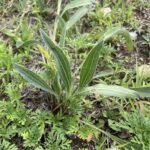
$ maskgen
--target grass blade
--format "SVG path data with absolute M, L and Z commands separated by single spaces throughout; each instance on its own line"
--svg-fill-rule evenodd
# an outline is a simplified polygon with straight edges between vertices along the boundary
M 112 70 L 104 70 L 106 71 L 102 71 L 93 77 L 93 79 L 95 79 L 107 76 L 113 75 L 115 72 Z
M 59 17 L 62 19 L 60 19 L 63 24 L 61 25 L 63 25 L 60 41 L 60 46 L 63 47 L 64 47 L 65 43 L 65 40 L 67 32 L 72 26 L 76 24 L 76 22 L 80 20 L 89 10 L 87 7 L 81 7 L 83 8 L 78 9 L 76 13 L 71 16 L 69 20 L 65 23 L 63 19 L 64 18 Z
M 66 26 L 66 30 L 68 30 L 78 21 L 89 11 L 89 8 L 85 7 L 81 7 L 83 8 L 79 8 L 75 14 L 70 17 L 69 21 L 67 21 Z
M 72 1 L 66 5 L 62 13 L 61 12 L 61 16 L 67 11 L 71 9 L 77 8 L 82 6 L 86 6 L 92 4 L 92 0 L 74 0 Z
M 64 26 L 64 27 L 61 34 L 60 41 L 59 47 L 60 45 L 60 47 L 64 47 L 65 45 L 66 34 L 67 34 L 66 26 Z

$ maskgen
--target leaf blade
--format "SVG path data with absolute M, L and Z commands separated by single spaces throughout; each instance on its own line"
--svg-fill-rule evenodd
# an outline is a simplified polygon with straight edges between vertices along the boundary
M 26 41 L 22 42 L 24 41 L 17 41 L 16 44 L 16 48 L 18 48 L 30 46 L 35 45 L 39 43 L 39 41 L 33 40 L 30 40 Z
M 60 21 L 64 23 L 61 25 L 63 26 L 60 38 L 60 46 L 63 47 L 64 47 L 65 43 L 65 39 L 66 37 L 67 31 L 79 21 L 89 10 L 87 7 L 81 7 L 83 8 L 79 8 L 76 12 L 77 13 L 73 14 L 67 22 L 63 22 L 63 19 L 64 18 L 60 17 Z
M 117 27 L 113 27 L 109 29 L 108 29 L 104 34 L 101 39 L 105 42 L 106 41 L 113 37 L 113 36 L 117 35 L 121 35 L 125 38 L 127 46 L 130 52 L 133 48 L 133 42 L 129 33 L 125 28 Z
M 90 52 L 84 62 L 82 66 L 80 74 L 80 78 L 79 89 L 81 89 L 85 87 L 91 80 L 95 72 L 97 64 L 99 59 L 100 50 L 102 47 L 103 43 L 102 41 L 98 43 Z
M 72 81 L 71 70 L 71 68 L 68 60 L 66 56 L 60 48 L 54 44 L 54 43 L 42 29 L 40 29 L 40 33 L 44 42 L 48 48 L 49 52 L 53 52 L 52 53 L 55 59 L 58 72 L 59 72 L 59 75 L 66 87 L 68 91 L 70 90 Z
M 75 23 L 81 19 L 89 10 L 87 7 L 81 7 L 83 8 L 79 8 L 76 12 L 77 13 L 73 14 L 67 22 L 66 25 L 66 30 L 69 30 L 74 24 L 75 26 Z
M 62 13 L 61 12 L 61 16 L 67 11 L 71 9 L 78 8 L 76 7 L 86 6 L 92 4 L 92 0 L 81 0 L 83 1 L 79 0 L 76 0 L 72 1 L 66 5 Z
M 96 85 L 87 87 L 87 89 L 86 87 L 84 91 L 83 89 L 83 93 L 94 93 L 99 95 L 108 96 L 112 96 L 122 98 L 138 98 L 139 96 L 138 92 L 135 91 L 127 88 L 115 85 L 108 85 L 102 84 L 98 84 Z
M 21 65 L 17 64 L 14 64 L 14 66 L 18 73 L 25 79 L 30 83 L 36 87 L 41 89 L 47 92 L 49 92 L 53 94 L 55 93 L 51 92 L 51 90 L 45 81 L 39 76 L 35 73 L 31 71 L 25 67 Z
M 130 88 L 133 90 L 137 92 L 138 92 L 139 96 L 144 97 L 150 97 L 150 87 L 140 87 L 138 88 Z

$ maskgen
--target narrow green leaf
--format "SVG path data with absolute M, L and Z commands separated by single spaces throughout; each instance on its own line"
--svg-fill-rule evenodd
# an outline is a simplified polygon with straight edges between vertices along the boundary
M 106 71 L 102 71 L 94 76 L 93 79 L 101 78 L 102 77 L 109 76 L 114 74 L 114 71 L 112 70 L 104 70 Z
M 79 8 L 76 13 L 71 16 L 69 20 L 65 23 L 62 17 L 61 16 L 59 20 L 63 23 L 61 23 L 63 27 L 62 29 L 60 41 L 60 46 L 63 47 L 64 47 L 65 43 L 66 36 L 67 32 L 72 26 L 76 24 L 76 22 L 80 20 L 89 10 L 87 7 L 81 7 L 83 8 Z
M 104 42 L 108 40 L 114 36 L 117 35 L 121 35 L 125 38 L 127 46 L 130 51 L 133 49 L 133 42 L 128 31 L 124 28 L 116 27 L 112 27 L 114 28 L 107 29 L 109 30 L 105 32 L 102 38 L 101 38 Z
M 94 125 L 88 122 L 86 122 L 81 120 L 79 121 L 99 131 L 105 135 L 109 137 L 113 140 L 122 145 L 119 146 L 123 145 L 121 146 L 125 145 L 124 146 L 129 144 L 129 142 L 121 139 L 103 130 L 99 128 L 98 128 Z
M 24 42 L 22 41 L 18 41 L 16 42 L 16 46 L 17 48 L 29 46 L 36 44 L 40 43 L 39 42 L 35 40 L 29 40 Z
M 66 46 L 65 45 L 66 33 L 67 33 L 66 26 L 64 26 L 63 30 L 62 28 L 62 33 L 61 34 L 59 46 L 62 47 Z
M 60 47 L 64 47 L 65 43 L 66 34 L 67 32 L 66 27 L 66 23 L 64 19 L 62 17 L 58 16 L 59 18 L 59 27 L 61 32 L 60 37 L 59 45 Z
M 130 88 L 135 91 L 139 94 L 139 96 L 144 97 L 150 97 L 150 87 L 141 87 L 139 88 Z
M 81 7 L 83 8 L 79 8 L 76 13 L 71 16 L 69 20 L 68 22 L 67 20 L 66 26 L 66 30 L 68 30 L 78 21 L 86 14 L 87 14 L 87 13 L 89 10 L 89 8 L 85 7 Z
M 90 52 L 84 62 L 82 66 L 80 74 L 80 78 L 79 89 L 81 89 L 85 87 L 91 80 L 92 79 L 95 72 L 96 68 L 99 58 L 100 51 L 102 47 L 103 43 L 104 42 L 101 42 L 97 44 Z
M 65 85 L 68 91 L 69 90 L 70 90 L 72 80 L 71 73 L 71 68 L 68 60 L 66 56 L 60 48 L 54 44 L 54 43 L 43 30 L 40 30 L 41 35 L 44 42 L 49 49 L 50 53 L 51 51 L 55 59 L 58 72 L 61 79 Z
M 72 1 L 66 5 L 62 13 L 61 12 L 61 16 L 67 11 L 71 9 L 78 8 L 76 7 L 86 6 L 92 4 L 93 0 L 74 0 Z
M 97 84 L 98 85 L 90 86 L 88 87 L 83 90 L 84 91 L 80 93 L 83 94 L 81 93 L 85 94 L 87 93 L 88 94 L 92 93 L 90 94 L 94 93 L 98 95 L 108 96 L 112 96 L 122 98 L 138 98 L 139 96 L 138 92 L 135 91 L 127 88 L 115 85 L 111 85 Z
M 60 95 L 62 90 L 61 87 L 59 78 L 56 74 L 54 81 L 52 85 L 52 87 L 57 94 L 58 95 Z
M 23 66 L 18 64 L 14 64 L 15 69 L 19 72 L 22 77 L 28 81 L 28 82 L 36 87 L 41 89 L 52 94 L 53 94 L 55 93 L 51 91 L 51 90 L 45 81 L 39 76 L 35 73 L 31 71 Z

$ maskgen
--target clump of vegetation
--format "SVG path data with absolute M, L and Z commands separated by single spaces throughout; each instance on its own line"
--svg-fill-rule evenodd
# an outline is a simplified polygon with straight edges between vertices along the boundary
M 150 131 L 149 100 L 150 95 L 149 54 L 149 35 L 148 22 L 150 18 L 148 17 L 149 5 L 145 5 L 145 1 L 120 1 L 76 0 L 63 1 L 43 0 L 10 0 L 12 1 L 2 0 L 0 3 L 0 17 L 1 25 L 0 33 L 1 37 L 0 42 L 0 80 L 1 84 L 0 89 L 0 149 L 7 150 L 20 150 L 24 149 L 45 150 L 72 150 L 89 149 L 93 150 L 124 149 L 139 149 L 148 150 L 150 147 L 149 135 Z
M 143 113 L 136 110 L 130 114 L 129 113 L 124 111 L 122 114 L 123 118 L 119 122 L 111 121 L 110 119 L 110 125 L 114 130 L 118 131 L 125 130 L 129 132 L 129 133 L 134 135 L 133 136 L 131 139 L 131 144 L 129 144 L 130 146 L 131 147 L 135 149 L 148 149 L 150 144 L 149 137 L 149 126 L 150 122 L 149 118 L 149 114 Z

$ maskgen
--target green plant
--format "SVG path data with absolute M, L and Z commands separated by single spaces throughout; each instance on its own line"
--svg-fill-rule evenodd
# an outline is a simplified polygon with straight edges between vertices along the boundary
M 18 64 L 14 64 L 15 69 L 19 72 L 21 76 L 27 80 L 31 84 L 38 88 L 39 88 L 47 92 L 51 95 L 51 100 L 55 103 L 55 107 L 52 110 L 55 116 L 55 120 L 53 117 L 53 123 L 56 127 L 60 128 L 62 133 L 62 129 L 69 133 L 77 133 L 81 138 L 85 138 L 92 131 L 90 128 L 94 128 L 99 131 L 108 136 L 119 143 L 125 143 L 125 141 L 122 141 L 114 136 L 106 133 L 106 132 L 95 127 L 88 122 L 80 122 L 79 119 L 83 111 L 82 100 L 85 96 L 92 94 L 108 96 L 113 96 L 121 98 L 137 98 L 141 96 L 145 96 L 145 95 L 149 97 L 149 86 L 146 91 L 144 87 L 134 89 L 130 89 L 119 86 L 113 85 L 98 84 L 90 86 L 87 86 L 93 78 L 99 58 L 99 55 L 102 49 L 104 42 L 111 38 L 111 37 L 115 35 L 120 34 L 124 35 L 125 39 L 126 39 L 129 50 L 133 49 L 132 48 L 132 42 L 128 33 L 125 29 L 116 27 L 107 31 L 92 50 L 90 51 L 85 60 L 81 66 L 80 71 L 80 77 L 79 81 L 75 78 L 71 72 L 71 68 L 70 63 L 68 58 L 61 48 L 56 45 L 48 36 L 42 29 L 40 31 L 42 38 L 48 49 L 48 51 L 43 51 L 45 55 L 44 55 L 47 60 L 54 58 L 53 64 L 56 71 L 51 68 L 52 64 L 45 64 L 47 70 L 49 71 L 47 75 L 48 78 L 43 79 L 41 76 L 31 71 L 23 66 Z M 85 135 L 82 130 L 87 130 Z M 96 132 L 92 132 L 96 137 Z M 66 120 L 68 124 L 66 127 Z M 78 126 L 79 123 L 82 126 Z M 43 133 L 41 132 L 40 136 Z M 57 109 L 57 113 L 55 113 Z M 37 139 L 34 141 L 38 141 Z
M 135 149 L 139 149 L 148 150 L 150 145 L 150 119 L 149 114 L 145 115 L 147 114 L 141 112 L 137 110 L 130 113 L 125 111 L 122 112 L 122 117 L 123 117 L 119 122 L 110 120 L 109 121 L 110 126 L 115 130 L 121 132 L 119 131 L 125 130 L 131 134 L 132 134 L 131 141 L 129 145 L 126 146 Z
M 70 1 L 71 2 L 67 4 L 61 12 L 62 0 L 58 0 L 57 15 L 54 25 L 53 39 L 55 42 L 57 31 L 57 29 L 60 33 L 60 43 L 59 43 L 61 47 L 64 47 L 66 38 L 66 35 L 69 29 L 77 23 L 75 22 L 77 22 L 85 15 L 86 15 L 89 10 L 89 6 L 91 6 L 94 1 L 95 3 L 95 0 L 81 0 L 83 1 L 78 0 Z M 79 9 L 74 13 L 75 14 L 69 16 L 68 10 L 69 11 L 70 11 L 76 8 L 77 8 Z
M 35 41 L 34 39 L 35 35 L 35 31 L 34 33 L 32 27 L 31 29 L 31 24 L 29 25 L 27 20 L 23 20 L 20 24 L 20 33 L 18 39 L 17 37 L 16 46 L 18 48 L 20 48 L 24 46 L 24 47 L 27 46 L 37 43 L 36 39 Z M 34 28 L 35 30 L 35 27 Z
M 12 69 L 13 71 L 13 63 L 21 61 L 23 58 L 28 57 L 28 55 L 25 51 L 25 53 L 15 54 L 13 54 L 12 47 L 10 46 L 6 46 L 6 44 L 4 43 L 5 42 L 0 40 L 0 80 L 4 81 L 2 82 L 2 86 L 3 85 L 7 84 L 10 80 L 11 78 L 11 74 L 13 74 Z
M 19 73 L 34 86 L 43 90 L 49 93 L 54 97 L 50 100 L 53 100 L 56 104 L 56 108 L 53 109 L 53 111 L 58 110 L 66 115 L 69 113 L 72 117 L 80 112 L 77 110 L 81 110 L 83 109 L 81 105 L 82 99 L 87 95 L 89 95 L 93 93 L 106 96 L 115 96 L 121 98 L 129 98 L 127 97 L 135 98 L 139 97 L 141 93 L 140 94 L 141 89 L 135 89 L 133 90 L 118 86 L 113 85 L 109 86 L 110 85 L 97 84 L 92 86 L 88 86 L 88 85 L 91 81 L 95 72 L 97 64 L 99 59 L 99 55 L 103 46 L 104 42 L 109 39 L 113 36 L 117 34 L 123 34 L 127 42 L 127 45 L 130 50 L 132 49 L 132 42 L 128 33 L 125 29 L 115 27 L 109 30 L 105 33 L 103 37 L 89 53 L 87 57 L 83 63 L 81 68 L 80 69 L 80 75 L 79 84 L 76 80 L 73 80 L 73 76 L 71 72 L 71 69 L 68 57 L 65 54 L 46 34 L 43 30 L 40 30 L 41 35 L 44 42 L 48 48 L 48 53 L 46 50 L 45 53 L 46 58 L 49 58 L 50 54 L 52 54 L 54 61 L 55 59 L 54 65 L 56 69 L 56 71 L 55 72 L 52 68 L 51 70 L 51 64 L 47 64 L 46 67 L 50 72 L 52 74 L 48 74 L 48 76 L 49 80 L 43 79 L 40 76 L 24 67 L 22 65 L 16 64 L 14 66 Z M 149 90 L 149 87 L 146 92 L 147 94 Z M 138 92 L 135 91 L 138 90 Z
M 45 0 L 35 0 L 35 3 L 37 7 L 37 11 L 40 13 L 43 13 L 48 9 L 44 7 L 46 7 L 45 2 Z
M 2 32 L 11 38 L 12 38 L 15 43 L 16 48 L 20 49 L 18 48 L 28 47 L 30 46 L 38 43 L 39 42 L 34 39 L 35 35 L 36 34 L 32 31 L 34 30 L 30 28 L 32 27 L 28 24 L 27 20 L 23 20 L 23 22 L 21 19 L 20 24 L 21 25 L 17 25 L 19 26 L 14 30 L 8 29 L 4 29 Z
M 52 149 L 53 150 L 71 150 L 70 141 L 64 137 L 64 133 L 62 132 L 61 131 L 58 127 L 58 129 L 53 128 L 53 130 L 48 133 L 48 137 L 46 142 L 45 145 L 46 150 Z
M 18 4 L 16 4 L 16 6 L 18 9 L 18 11 L 23 11 L 27 6 L 28 0 L 19 0 Z
M 6 140 L 4 140 L 0 139 L 0 149 L 3 150 L 17 150 L 19 149 L 15 146 L 17 145 L 12 144 Z
M 111 38 L 113 36 L 117 34 L 123 34 L 127 42 L 127 45 L 130 50 L 132 49 L 132 42 L 128 33 L 125 29 L 119 28 L 112 28 L 106 32 L 102 38 L 98 43 L 89 53 L 87 57 L 83 63 L 80 72 L 80 76 L 79 85 L 77 84 L 72 75 L 69 60 L 66 56 L 64 52 L 49 38 L 43 30 L 40 30 L 41 35 L 44 42 L 48 48 L 49 55 L 50 54 L 52 54 L 55 61 L 55 65 L 57 70 L 55 77 L 52 77 L 53 81 L 51 81 L 51 85 L 49 85 L 38 75 L 24 67 L 18 64 L 14 65 L 18 72 L 27 80 L 36 87 L 40 88 L 45 91 L 55 96 L 56 99 L 60 102 L 64 103 L 64 104 L 69 102 L 75 101 L 81 97 L 85 94 L 93 93 L 102 94 L 106 96 L 116 96 L 121 98 L 126 97 L 140 97 L 139 93 L 134 90 L 127 89 L 123 87 L 115 86 L 109 86 L 100 84 L 88 87 L 87 86 L 90 82 L 92 79 L 96 69 L 97 64 L 99 59 L 99 55 L 104 42 Z
M 137 18 L 141 20 L 136 40 L 137 44 L 141 38 L 137 38 L 142 33 L 146 33 L 143 37 L 146 42 L 142 41 L 140 47 L 134 47 L 140 56 L 140 62 L 143 61 L 140 54 L 144 55 L 146 51 L 139 51 L 143 46 L 148 48 L 150 41 L 149 31 L 145 27 L 149 21 L 145 19 L 147 16 L 148 0 L 133 0 L 129 1 L 115 0 L 42 0 L 0 0 L 0 19 L 1 25 L 0 34 L 2 39 L 0 43 L 0 145 L 0 149 L 4 150 L 29 149 L 42 150 L 65 149 L 70 150 L 75 141 L 75 136 L 88 144 L 81 150 L 89 149 L 90 144 L 99 150 L 112 149 L 149 149 L 149 103 L 146 97 L 150 97 L 150 89 L 149 76 L 146 72 L 146 78 L 143 77 L 144 72 L 149 70 L 142 67 L 140 73 L 135 75 L 131 65 L 121 65 L 126 63 L 128 57 L 133 56 L 134 50 L 131 56 L 129 53 L 123 52 L 124 47 L 121 44 L 124 39 L 119 37 L 108 40 L 114 35 L 108 36 L 112 33 L 113 35 L 121 34 L 122 28 L 113 28 L 112 32 L 104 34 L 107 28 L 118 25 L 127 27 L 130 31 L 134 31 L 137 26 Z M 42 55 L 42 58 L 32 45 L 41 44 L 34 40 L 38 38 L 37 30 L 38 26 L 43 27 L 48 33 L 49 29 L 53 32 L 49 34 L 52 39 L 48 39 L 45 34 L 41 31 L 44 38 L 47 43 L 46 47 L 37 45 Z M 25 71 L 24 78 L 31 82 L 36 87 L 45 90 L 46 92 L 35 89 L 31 86 L 19 75 L 16 69 L 12 70 L 12 64 L 17 63 L 18 71 Z M 140 105 L 141 112 L 130 111 L 137 106 L 135 105 Z M 128 48 L 132 45 L 127 34 L 126 39 Z M 108 119 L 112 120 L 112 131 L 108 125 Z M 51 30 L 51 24 L 54 20 L 55 16 L 54 30 Z M 119 49 L 115 56 L 112 47 Z M 22 66 L 18 64 L 25 64 L 30 70 Z M 100 71 L 105 67 L 109 71 Z M 148 104 L 142 110 L 144 102 Z M 130 139 L 123 137 L 130 134 Z M 108 13 L 102 12 L 109 9 Z M 129 112 L 123 113 L 123 109 Z M 33 72 L 38 69 L 37 74 Z M 135 58 L 130 58 L 133 62 Z M 117 56 L 118 60 L 113 58 Z M 131 66 L 130 70 L 126 69 Z M 119 43 L 115 42 L 119 39 Z M 79 63 L 83 63 L 78 67 Z M 80 18 L 86 15 L 83 19 Z M 114 85 L 121 85 L 122 87 Z M 93 46 L 94 48 L 90 51 Z
M 143 37 L 145 41 L 145 43 L 147 43 L 150 48 L 150 27 L 148 27 L 148 33 L 145 35 Z
M 96 11 L 91 11 L 88 15 L 88 22 L 92 22 L 90 23 L 91 27 L 91 31 L 90 33 L 91 41 L 99 39 L 102 35 L 102 33 L 106 31 L 108 27 L 109 28 L 110 28 L 115 25 L 116 26 L 123 26 L 127 24 L 129 28 L 136 29 L 138 30 L 139 28 L 139 23 L 135 17 L 134 10 L 134 5 L 130 1 L 129 4 L 126 4 L 127 2 L 120 0 L 117 1 L 115 0 L 115 2 L 111 0 L 106 0 L 102 2 L 100 3 L 102 4 L 97 3 L 95 10 Z M 128 7 L 125 6 L 128 5 Z
M 11 58 L 12 53 L 11 49 L 10 49 L 5 45 L 3 41 L 0 41 L 0 69 L 1 67 L 0 72 L 0 78 L 1 78 L 6 75 L 8 80 L 9 78 L 10 71 L 12 67 L 12 56 Z
M 24 106 L 23 104 L 18 102 L 19 98 L 17 101 L 15 100 L 17 98 L 13 96 L 9 99 L 6 101 L 1 100 L 0 103 L 0 138 L 5 140 L 9 140 L 16 136 L 18 136 L 18 140 L 21 137 L 23 139 L 23 143 L 22 144 L 26 147 L 34 147 L 38 146 L 38 142 L 42 139 L 41 138 L 45 133 L 44 131 L 46 123 L 47 124 L 51 124 L 53 120 L 52 118 L 53 118 L 50 112 L 43 111 L 37 110 L 33 112 L 31 110 L 27 110 Z M 11 93 L 11 89 L 9 92 L 10 93 L 9 96 L 12 96 L 12 93 L 13 91 L 14 93 L 14 88 L 12 92 Z M 10 99 L 14 97 L 15 99 Z M 1 147 L 2 145 L 2 144 L 0 145 Z
M 76 130 L 71 129 L 71 125 L 75 126 L 76 125 L 76 121 L 75 117 L 73 118 L 66 117 L 66 119 L 62 114 L 58 114 L 54 116 L 51 112 L 42 110 L 31 111 L 31 110 L 25 108 L 24 104 L 20 103 L 19 98 L 20 100 L 20 90 L 16 87 L 14 81 L 13 83 L 8 85 L 6 92 L 7 92 L 9 98 L 7 100 L 0 100 L 0 139 L 2 139 L 2 141 L 0 140 L 1 146 L 0 144 L 0 148 L 8 149 L 9 147 L 13 148 L 13 144 L 6 142 L 14 137 L 18 137 L 16 138 L 18 139 L 22 138 L 23 140 L 21 144 L 25 147 L 36 148 L 37 146 L 37 149 L 41 147 L 42 150 L 42 148 L 39 143 L 44 137 L 45 144 L 44 142 L 45 148 L 45 149 L 49 150 L 52 147 L 58 149 L 66 149 L 68 150 L 68 147 L 70 147 L 70 142 L 65 136 L 66 132 L 70 130 L 72 132 L 71 133 Z M 67 123 L 70 121 L 69 125 L 67 127 Z M 62 123 L 62 118 L 64 118 L 63 121 Z

